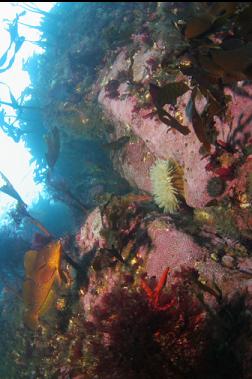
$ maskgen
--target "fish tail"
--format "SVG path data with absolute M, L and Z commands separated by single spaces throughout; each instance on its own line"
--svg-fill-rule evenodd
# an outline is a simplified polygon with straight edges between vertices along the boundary
M 33 330 L 37 328 L 39 322 L 38 318 L 38 314 L 34 313 L 29 312 L 31 311 L 26 311 L 24 315 L 24 323 L 28 328 Z

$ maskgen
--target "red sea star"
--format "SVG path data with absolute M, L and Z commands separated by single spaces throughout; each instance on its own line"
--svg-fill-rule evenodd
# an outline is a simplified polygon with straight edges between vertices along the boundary
M 154 290 L 152 290 L 144 279 L 141 279 L 141 286 L 147 295 L 148 298 L 150 303 L 153 307 L 155 309 L 160 311 L 161 310 L 167 310 L 174 306 L 176 302 L 176 299 L 174 299 L 168 303 L 164 305 L 163 306 L 159 305 L 159 298 L 162 290 L 166 283 L 168 272 L 169 274 L 170 269 L 166 268 L 161 277 Z

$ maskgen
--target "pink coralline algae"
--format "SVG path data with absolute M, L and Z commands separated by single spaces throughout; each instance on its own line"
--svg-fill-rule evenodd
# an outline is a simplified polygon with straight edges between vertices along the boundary
M 238 291 L 241 293 L 246 291 L 248 277 L 239 271 L 235 270 L 235 263 L 228 268 L 211 259 L 212 250 L 204 246 L 199 245 L 199 238 L 196 238 L 177 228 L 166 220 L 157 218 L 148 225 L 148 236 L 150 237 L 152 249 L 148 254 L 145 254 L 146 270 L 149 277 L 155 277 L 161 280 L 163 272 L 169 267 L 171 268 L 170 273 L 171 279 L 167 282 L 168 287 L 172 283 L 174 272 L 178 271 L 183 267 L 197 270 L 203 282 L 207 283 L 211 287 L 217 286 L 222 289 L 223 295 L 231 298 Z M 213 305 L 216 301 L 213 297 L 206 294 L 205 300 Z M 246 266 L 251 265 L 251 258 L 244 259 L 240 258 L 240 262 L 246 261 Z M 213 250 L 215 245 L 214 234 L 210 235 L 213 239 L 211 242 Z M 250 269 L 247 271 L 249 276 Z M 216 241 L 218 247 L 219 242 Z
M 251 196 L 252 199 L 252 193 L 250 194 L 248 192 L 252 191 L 252 160 L 250 156 L 248 156 L 246 160 L 242 166 L 238 169 L 236 180 L 234 181 L 235 185 L 235 192 L 238 197 L 239 193 L 241 195 L 245 193 L 248 193 L 248 197 Z
M 134 62 L 132 66 L 133 76 L 133 78 L 134 82 L 139 83 L 144 82 L 142 83 L 147 84 L 150 82 L 151 76 L 154 70 L 158 67 L 159 61 L 159 54 L 154 48 L 146 50 L 145 48 L 142 48 L 141 50 L 137 52 L 134 56 Z
M 144 33 L 138 34 L 132 34 L 131 38 L 133 42 L 141 44 L 145 44 L 150 45 L 152 41 L 149 33 L 145 32 Z
M 80 255 L 82 255 L 86 253 L 92 249 L 96 243 L 98 247 L 103 247 L 105 242 L 104 238 L 102 237 L 100 233 L 102 229 L 102 217 L 99 208 L 96 208 L 94 211 L 89 214 L 85 223 L 82 227 L 80 231 L 76 236 L 76 243 L 80 250 Z
M 122 131 L 125 125 L 129 125 L 132 131 L 144 144 L 140 144 L 139 157 L 135 161 L 135 155 L 128 151 L 123 155 L 127 163 L 121 162 L 122 169 L 125 177 L 132 183 L 132 177 L 137 177 L 142 170 L 142 180 L 137 187 L 146 191 L 150 191 L 148 183 L 148 175 L 145 171 L 146 149 L 155 159 L 174 159 L 184 168 L 185 178 L 185 197 L 187 204 L 193 207 L 204 207 L 211 199 L 207 192 L 207 183 L 214 176 L 218 176 L 227 181 L 233 180 L 235 174 L 237 159 L 231 165 L 213 164 L 212 157 L 215 153 L 213 144 L 209 156 L 202 154 L 202 146 L 193 129 L 189 113 L 191 97 L 191 90 L 178 98 L 175 108 L 167 104 L 164 109 L 173 117 L 178 119 L 181 123 L 189 128 L 190 133 L 186 136 L 162 123 L 149 104 L 149 108 L 138 106 L 136 98 L 128 92 L 127 97 L 110 100 L 106 98 L 106 94 L 103 88 L 99 95 L 99 100 L 105 112 L 113 122 L 117 131 Z M 214 128 L 217 138 L 216 145 L 221 153 L 228 152 L 231 147 L 230 155 L 238 155 L 238 161 L 241 157 L 241 144 L 248 147 L 251 136 L 251 123 L 249 111 L 251 103 L 250 95 L 251 85 L 239 81 L 236 89 L 225 88 L 225 95 L 231 97 L 227 107 L 228 121 L 224 122 L 220 117 L 214 116 Z M 157 47 L 138 51 L 133 60 L 132 70 L 135 77 L 135 81 L 141 83 L 146 89 L 146 68 L 148 67 L 149 73 L 158 66 L 157 62 L 162 57 L 162 50 Z M 197 110 L 200 114 L 206 107 L 206 97 L 197 100 Z M 116 72 L 121 52 L 111 68 L 111 73 Z M 217 144 L 222 141 L 223 149 Z M 122 167 L 130 167 L 130 171 Z M 138 166 L 142 164 L 143 170 Z M 149 117 L 150 113 L 154 117 Z
M 252 90 L 252 85 L 248 83 L 242 81 L 237 83 L 236 89 L 226 88 L 224 93 L 228 96 L 231 96 L 232 101 L 229 102 L 229 107 L 228 111 L 230 112 L 231 120 L 232 120 L 230 124 L 222 124 L 218 118 L 216 118 L 216 126 L 219 132 L 220 138 L 224 141 L 231 140 L 233 147 L 239 148 L 247 143 L 252 136 L 251 106 L 252 102 L 251 98 Z
M 126 177 L 130 184 L 134 187 L 143 189 L 148 192 L 151 192 L 151 182 L 150 178 L 149 173 L 151 167 L 155 161 L 155 157 L 140 138 L 136 141 L 132 142 L 126 146 L 125 150 L 123 154 L 119 153 L 118 160 L 115 160 L 115 164 L 118 168 L 119 172 L 125 177 Z
M 186 186 L 185 197 L 187 204 L 191 206 L 198 207 L 204 206 L 207 202 L 211 200 L 207 193 L 206 188 L 208 180 L 212 177 L 212 173 L 205 170 L 205 167 L 209 161 L 207 157 L 204 158 L 200 153 L 201 144 L 192 129 L 186 115 L 185 109 L 190 97 L 190 93 L 183 95 L 180 99 L 178 105 L 178 110 L 172 115 L 179 114 L 186 122 L 191 132 L 186 136 L 173 129 L 168 130 L 167 126 L 156 117 L 152 118 L 144 117 L 151 112 L 148 110 L 142 109 L 135 113 L 136 100 L 133 96 L 128 96 L 124 99 L 111 99 L 106 98 L 105 90 L 101 90 L 99 96 L 99 100 L 105 111 L 113 121 L 118 128 L 123 127 L 120 125 L 130 125 L 133 132 L 137 136 L 144 142 L 149 152 L 157 158 L 164 159 L 175 159 L 184 169 Z M 139 165 L 140 161 L 136 162 L 129 154 L 126 159 L 130 162 L 133 173 L 134 166 Z M 142 185 L 140 189 L 148 191 L 151 189 Z M 143 152 L 141 160 L 145 160 Z M 134 174 L 137 175 L 137 169 Z M 145 176 L 148 177 L 148 172 Z
M 148 233 L 152 241 L 153 249 L 148 256 L 147 263 L 147 271 L 149 276 L 157 275 L 168 266 L 172 268 L 173 271 L 179 270 L 180 266 L 193 267 L 200 261 L 203 261 L 206 255 L 206 251 L 195 242 L 193 241 L 192 237 L 183 232 L 178 230 L 168 223 L 163 221 L 155 220 L 148 226 Z

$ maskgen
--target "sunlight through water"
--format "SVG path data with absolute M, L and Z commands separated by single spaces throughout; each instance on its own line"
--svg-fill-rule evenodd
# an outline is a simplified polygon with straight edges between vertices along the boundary
M 34 183 L 33 176 L 34 164 L 29 163 L 32 158 L 29 152 L 26 150 L 23 142 L 16 143 L 3 132 L 0 124 L 0 170 L 10 181 L 23 199 L 28 205 L 37 200 L 42 191 L 43 187 Z M 28 73 L 22 70 L 23 63 L 31 56 L 35 53 L 43 53 L 42 49 L 29 41 L 38 41 L 40 37 L 40 33 L 36 30 L 20 24 L 19 27 L 19 35 L 25 37 L 25 42 L 16 56 L 13 66 L 8 70 L 0 74 L 0 91 L 1 95 L 0 100 L 10 102 L 10 97 L 8 87 L 9 86 L 14 96 L 18 99 L 23 91 L 30 83 L 29 77 Z M 26 3 L 15 3 L 5 2 L 0 4 L 0 38 L 1 42 L 0 51 L 0 56 L 2 56 L 8 47 L 10 40 L 9 34 L 6 29 L 8 22 L 13 20 L 15 16 L 23 11 L 21 5 Z M 35 26 L 40 24 L 41 15 L 27 11 L 21 19 L 22 23 Z M 8 208 L 16 202 L 7 195 L 0 193 L 0 217 L 2 218 Z M 46 11 L 50 10 L 55 3 L 49 2 L 37 2 L 36 5 L 41 9 Z M 14 115 L 15 113 L 11 107 L 2 105 L 0 109 L 4 109 L 8 115 Z M 0 179 L 0 186 L 4 184 Z

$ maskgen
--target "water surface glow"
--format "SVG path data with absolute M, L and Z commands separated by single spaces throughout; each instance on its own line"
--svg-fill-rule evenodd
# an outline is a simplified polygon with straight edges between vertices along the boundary
M 29 163 L 32 157 L 25 147 L 23 142 L 16 143 L 10 138 L 0 129 L 0 169 L 3 173 L 10 181 L 23 199 L 28 205 L 37 200 L 42 190 L 42 185 L 35 185 L 33 178 L 34 165 Z M 26 40 L 17 55 L 14 63 L 12 67 L 4 73 L 0 73 L 0 82 L 6 83 L 10 88 L 15 97 L 18 99 L 22 92 L 30 83 L 29 77 L 28 73 L 22 70 L 22 66 L 28 57 L 36 53 L 42 53 L 42 49 L 28 41 L 35 41 L 40 39 L 40 33 L 35 29 L 29 28 L 26 26 L 19 25 L 19 32 L 20 36 L 24 36 Z M 12 21 L 16 15 L 22 13 L 21 5 L 27 3 L 17 3 L 5 2 L 0 4 L 0 38 L 1 42 L 0 49 L 0 58 L 9 46 L 9 34 L 6 30 L 8 20 Z M 27 11 L 25 16 L 21 17 L 20 21 L 25 24 L 32 25 L 39 25 L 42 17 L 38 14 Z M 0 192 L 0 216 L 2 219 L 6 211 L 15 201 L 8 196 Z M 1 101 L 9 102 L 9 91 L 7 86 L 0 84 Z M 36 4 L 39 8 L 47 11 L 50 10 L 55 3 L 51 2 L 37 2 Z M 11 107 L 3 106 L 8 115 L 13 115 L 14 111 Z M 0 179 L 0 187 L 3 183 Z

